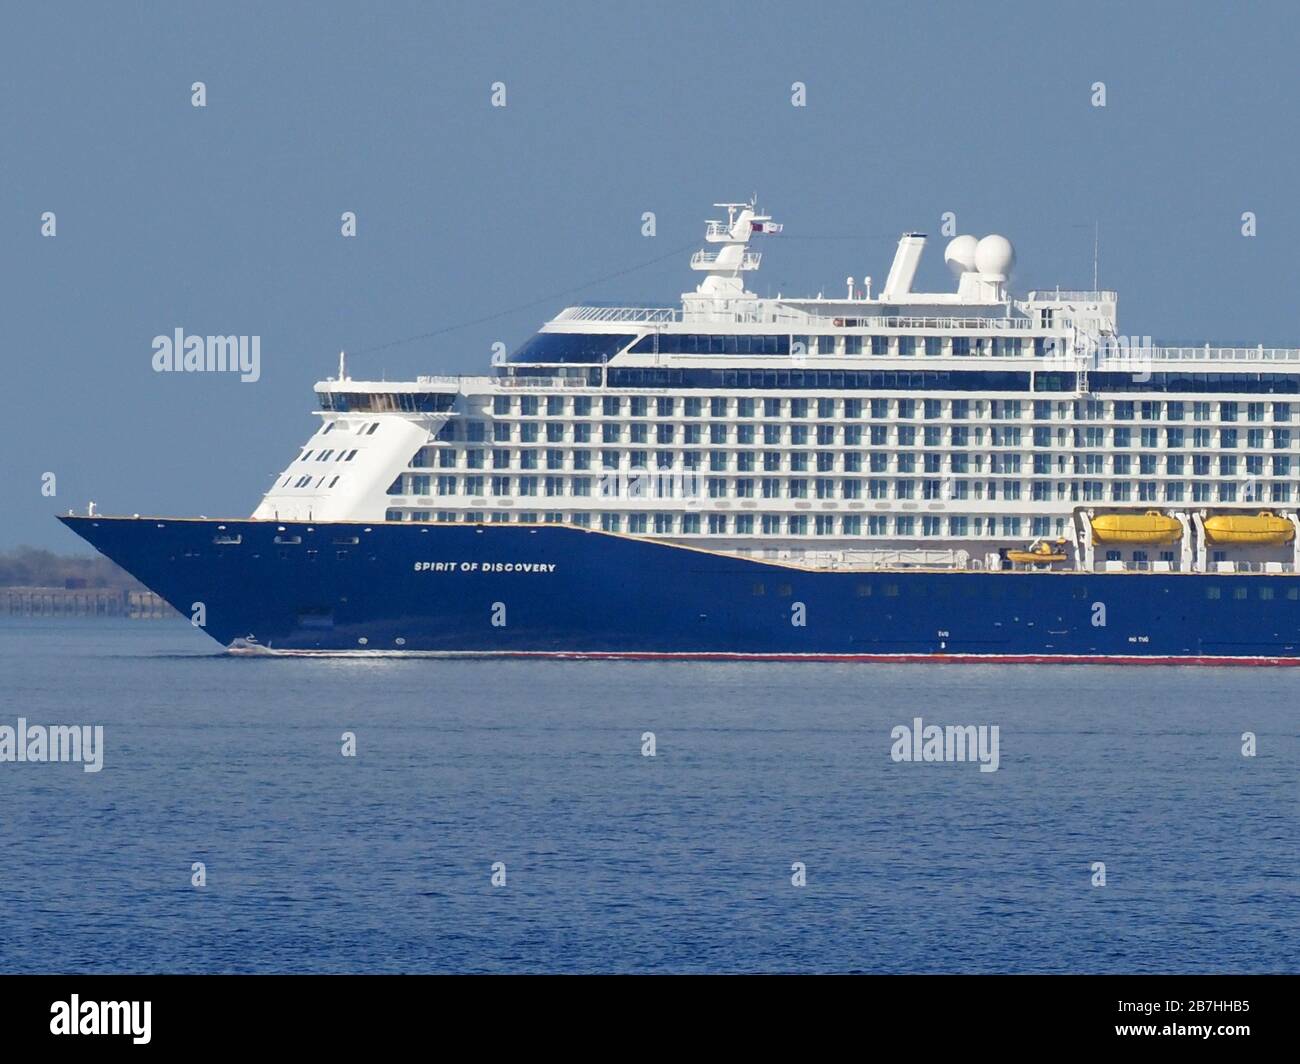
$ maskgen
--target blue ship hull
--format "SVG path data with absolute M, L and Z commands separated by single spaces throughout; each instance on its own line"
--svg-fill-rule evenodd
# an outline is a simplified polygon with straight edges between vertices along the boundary
M 917 571 L 821 572 L 559 525 L 321 524 L 206 519 L 63 517 L 65 524 L 188 617 L 201 602 L 204 631 L 223 645 L 289 652 L 890 660 L 1300 664 L 1300 577 L 1280 574 L 1086 574 L 1073 572 L 993 573 Z

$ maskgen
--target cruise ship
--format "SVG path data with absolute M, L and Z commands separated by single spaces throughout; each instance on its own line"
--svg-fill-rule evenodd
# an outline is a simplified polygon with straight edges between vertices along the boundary
M 955 235 L 943 248 L 953 291 L 914 290 L 927 236 L 903 233 L 883 284 L 848 277 L 841 293 L 760 298 L 745 283 L 762 264 L 761 244 L 783 228 L 753 202 L 720 204 L 689 264 L 699 283 L 675 306 L 568 306 L 485 376 L 424 376 L 401 382 L 354 379 L 340 355 L 337 375 L 315 384 L 317 428 L 247 518 L 68 515 L 60 520 L 235 652 L 908 661 L 1217 664 L 1300 663 L 1300 519 L 1295 496 L 1300 425 L 1300 349 L 1159 346 L 1118 332 L 1115 291 L 1011 290 L 1014 248 L 1003 235 Z

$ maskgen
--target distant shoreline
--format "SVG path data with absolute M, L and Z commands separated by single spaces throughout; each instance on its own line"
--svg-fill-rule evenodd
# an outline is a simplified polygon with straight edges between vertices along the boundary
M 153 592 L 141 589 L 116 588 L 19 587 L 0 587 L 0 616 L 21 617 L 113 617 L 133 619 L 155 619 L 180 616 L 173 608 Z

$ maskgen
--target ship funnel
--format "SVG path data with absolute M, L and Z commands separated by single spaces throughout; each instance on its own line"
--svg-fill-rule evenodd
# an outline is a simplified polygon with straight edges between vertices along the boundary
M 885 283 L 880 295 L 880 299 L 887 302 L 895 297 L 908 295 L 912 291 L 912 286 L 926 240 L 925 234 L 908 233 L 903 235 L 899 242 L 898 248 Z

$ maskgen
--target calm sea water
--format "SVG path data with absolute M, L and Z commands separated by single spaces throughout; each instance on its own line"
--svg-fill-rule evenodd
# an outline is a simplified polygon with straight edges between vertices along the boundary
M 89 775 L 76 765 L 0 764 L 0 970 L 11 971 L 343 972 L 442 971 L 839 971 L 934 972 L 1295 971 L 1300 969 L 1299 674 L 1295 670 L 230 659 L 184 622 L 0 622 L 0 722 L 104 724 L 104 771 Z M 1001 766 L 894 764 L 889 729 L 920 714 L 929 723 L 999 725 Z M 1257 733 L 1259 756 L 1241 756 L 1242 732 Z M 356 732 L 358 757 L 341 756 L 342 732 Z M 191 887 L 192 862 L 206 863 L 207 887 Z M 1092 887 L 1092 862 L 1105 861 L 1107 886 Z M 791 886 L 792 863 L 806 864 L 807 886 Z M 657 757 L 640 754 L 645 731 L 656 734 Z M 505 862 L 506 886 L 490 884 L 492 863 Z

